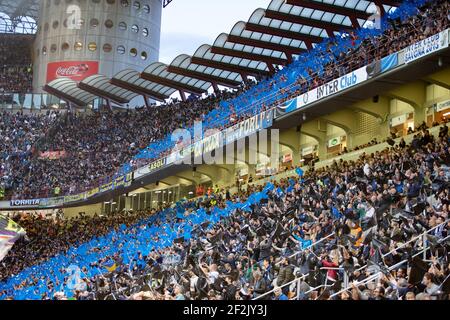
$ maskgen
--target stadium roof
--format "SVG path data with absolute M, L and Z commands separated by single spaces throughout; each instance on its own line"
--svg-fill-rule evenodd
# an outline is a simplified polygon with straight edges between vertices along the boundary
M 0 11 L 8 15 L 11 19 L 22 16 L 26 16 L 31 17 L 36 21 L 38 21 L 39 15 L 40 0 L 0 0 Z
M 127 103 L 131 100 L 138 96 L 139 94 L 115 85 L 111 83 L 110 79 L 102 75 L 94 75 L 85 79 L 78 84 L 79 88 L 98 96 L 107 99 L 114 101 L 118 103 L 123 104 Z
M 163 101 L 165 99 L 169 98 L 176 90 L 176 89 L 159 84 L 151 82 L 141 78 L 139 72 L 130 69 L 126 69 L 119 72 L 111 79 L 111 83 L 117 86 L 145 95 L 149 96 L 157 100 Z
M 79 84 L 80 88 L 105 98 L 109 98 L 118 102 L 132 99 L 133 95 L 145 95 L 160 100 L 166 99 L 178 89 L 183 97 L 185 92 L 201 94 L 207 91 L 211 86 L 216 90 L 218 84 L 230 87 L 237 87 L 247 76 L 267 76 L 275 72 L 277 66 L 282 66 L 291 62 L 294 56 L 306 50 L 313 49 L 315 44 L 335 35 L 363 26 L 377 12 L 383 14 L 400 5 L 401 0 L 272 0 L 267 9 L 257 8 L 246 22 L 240 21 L 236 23 L 230 32 L 220 34 L 212 45 L 204 44 L 198 48 L 192 56 L 184 54 L 178 56 L 168 65 L 159 62 L 151 64 L 141 73 L 131 70 L 125 70 L 110 79 L 101 76 L 102 86 L 112 85 L 107 90 L 101 91 L 87 87 L 86 80 Z M 97 79 L 91 77 L 90 82 Z
M 64 78 L 54 80 L 45 86 L 45 90 L 50 93 L 61 98 L 70 102 L 78 106 L 82 106 L 87 104 L 93 101 L 97 97 L 89 92 L 83 90 L 78 87 L 76 82 L 72 80 Z
M 39 0 L 0 0 L 0 33 L 17 33 L 34 34 L 37 30 L 37 22 L 39 14 Z

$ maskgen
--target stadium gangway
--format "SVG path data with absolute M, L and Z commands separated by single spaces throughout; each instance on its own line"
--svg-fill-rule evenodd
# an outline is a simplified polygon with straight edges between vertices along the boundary
M 382 256 L 383 258 L 392 253 L 404 247 L 410 243 L 417 241 L 421 238 L 424 240 L 429 233 L 435 230 L 439 227 L 448 223 L 450 219 L 448 219 L 441 224 L 440 224 L 413 238 Z M 297 292 L 296 299 L 298 299 L 299 295 L 298 291 L 300 287 L 301 281 L 305 280 L 309 275 L 309 273 L 307 273 L 277 288 L 284 288 L 293 284 L 297 282 Z M 259 296 L 254 298 L 253 300 L 258 300 L 271 294 L 275 292 L 275 288 Z M 419 254 L 426 254 L 428 247 L 426 247 L 421 250 Z M 366 265 L 356 270 L 361 271 L 368 267 L 368 263 Z M 450 237 L 448 235 L 445 239 L 440 241 L 441 242 Z M 292 256 L 295 256 L 301 252 L 298 252 Z M 334 234 L 334 233 L 328 236 L 327 238 Z M 307 248 L 307 249 L 311 248 L 313 245 Z M 417 256 L 418 254 L 415 254 L 413 257 Z M 408 261 L 403 261 L 402 264 L 406 262 Z M 326 238 L 320 239 L 325 240 Z
M 377 280 L 384 274 L 380 271 L 358 282 L 354 282 L 352 285 L 358 286 L 369 283 L 369 282 Z M 408 262 L 408 259 L 403 259 L 405 260 L 401 261 L 394 265 L 386 269 L 389 271 L 395 270 L 397 268 Z M 352 286 L 347 286 L 347 287 L 332 295 L 330 295 L 330 298 L 336 297 L 344 292 L 348 291 L 352 289 Z M 425 253 L 426 254 L 427 249 L 428 251 L 428 246 L 427 246 L 412 256 L 411 258 L 414 258 L 420 255 Z M 444 238 L 437 241 L 440 243 L 450 239 L 450 235 L 449 235 Z M 426 260 L 423 261 L 427 262 Z
M 294 258 L 299 254 L 309 250 L 315 246 L 321 243 L 335 235 L 335 233 L 334 232 L 329 235 L 312 244 L 312 245 L 297 252 L 288 257 L 290 259 Z M 299 282 L 309 276 L 309 272 L 308 274 L 303 275 L 299 278 L 297 278 L 289 282 L 281 287 L 279 288 L 284 288 L 284 287 L 292 284 L 295 282 Z M 274 292 L 275 289 L 273 289 L 269 291 L 252 299 L 253 300 L 258 300 Z M 278 265 L 282 262 L 280 261 L 274 265 Z

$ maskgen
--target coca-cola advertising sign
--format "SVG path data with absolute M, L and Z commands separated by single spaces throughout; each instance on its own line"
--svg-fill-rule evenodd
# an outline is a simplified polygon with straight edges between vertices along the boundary
M 47 67 L 47 83 L 59 78 L 68 78 L 78 82 L 92 75 L 98 74 L 99 68 L 99 63 L 96 61 L 70 61 L 68 62 L 57 62 L 49 63 Z

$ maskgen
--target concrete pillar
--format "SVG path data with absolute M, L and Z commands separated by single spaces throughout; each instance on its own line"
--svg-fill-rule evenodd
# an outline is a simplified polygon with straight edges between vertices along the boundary
M 67 70 L 77 73 L 72 78 L 77 81 L 83 80 L 84 74 L 97 73 L 110 77 L 125 69 L 142 70 L 153 62 L 158 61 L 159 57 L 160 36 L 162 9 L 161 1 L 155 0 L 142 0 L 122 2 L 118 0 L 109 3 L 105 1 L 59 1 L 48 0 L 40 2 L 39 17 L 39 25 L 34 46 L 34 75 L 33 84 L 34 92 L 41 92 L 44 85 L 49 81 L 67 74 Z
M 450 90 L 450 68 L 446 68 L 446 69 L 428 76 L 423 79 L 431 84 L 435 84 Z
M 326 135 L 327 137 L 326 123 L 323 121 L 318 120 L 320 119 L 316 119 L 303 124 L 301 130 L 301 134 L 303 134 L 311 137 L 318 141 L 319 148 L 318 153 L 319 159 L 325 159 L 327 154 L 327 146 Z
M 397 88 L 388 92 L 387 95 L 392 98 L 394 98 L 409 104 L 414 108 L 414 114 L 415 123 L 416 127 L 426 120 L 426 111 L 425 107 L 427 98 L 426 95 L 426 82 L 419 80 Z
M 300 152 L 300 133 L 295 127 L 291 129 L 280 132 L 280 145 L 290 148 L 292 151 L 293 158 L 293 162 L 294 166 L 300 165 L 300 161 L 301 157 Z
M 353 147 L 353 137 L 356 127 L 356 115 L 354 110 L 344 108 L 335 112 L 331 114 L 320 117 L 326 122 L 341 128 L 346 132 L 347 138 L 347 148 L 352 149 Z

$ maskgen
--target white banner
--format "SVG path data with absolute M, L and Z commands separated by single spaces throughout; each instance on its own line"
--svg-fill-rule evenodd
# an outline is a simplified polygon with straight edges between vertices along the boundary
M 399 125 L 404 124 L 407 120 L 407 116 L 405 113 L 404 115 L 398 116 L 395 117 L 391 119 L 391 127 L 395 127 Z
M 448 101 L 444 101 L 436 104 L 436 112 L 440 112 L 444 110 L 446 110 L 450 108 L 450 100 L 446 100 Z
M 251 135 L 263 129 L 268 128 L 272 126 L 273 120 L 274 111 L 273 109 L 266 111 L 245 120 L 229 128 L 225 129 L 226 143 L 227 144 Z
M 448 36 L 448 29 L 444 31 L 425 39 L 420 41 L 410 46 L 405 49 L 405 63 L 407 64 L 417 60 L 423 57 L 445 48 L 447 48 L 449 43 Z
M 302 150 L 302 156 L 305 156 L 313 153 L 315 149 L 315 146 L 312 146 L 304 148 Z
M 368 75 L 366 69 L 366 67 L 362 67 L 349 74 L 348 74 L 321 86 L 311 90 L 297 97 L 297 109 L 304 107 L 317 101 L 345 90 L 363 82 L 368 79 Z

